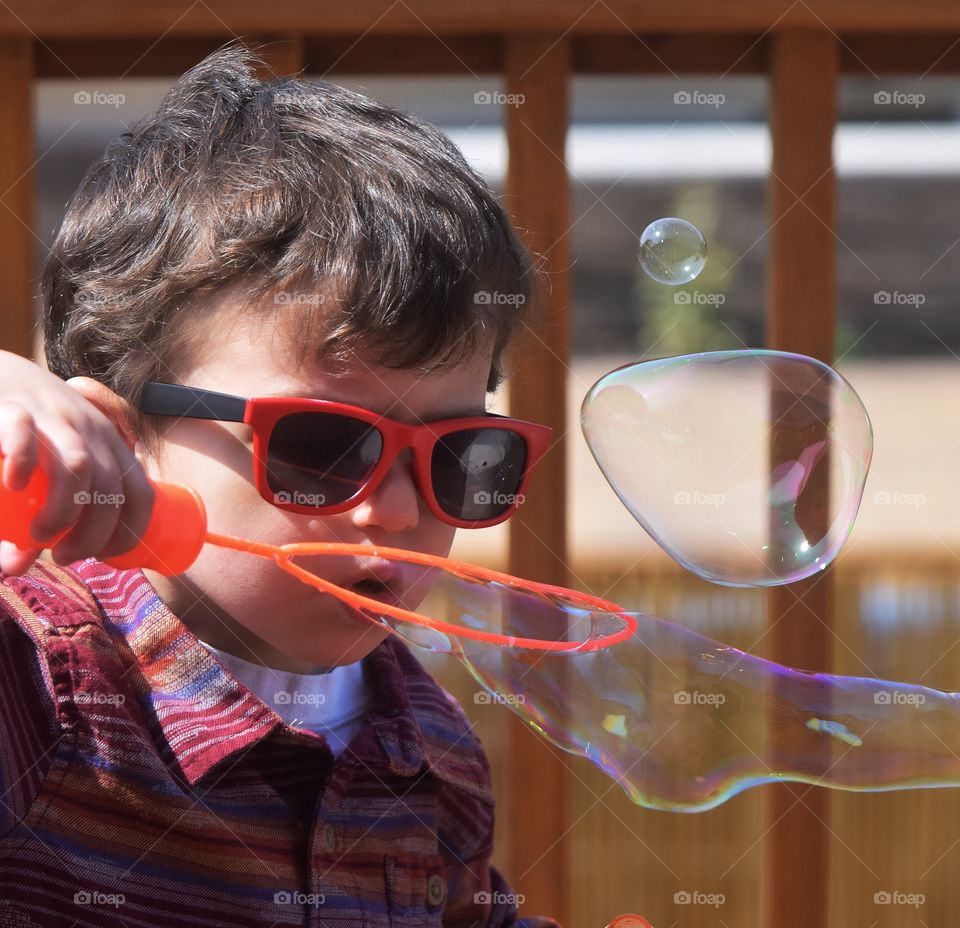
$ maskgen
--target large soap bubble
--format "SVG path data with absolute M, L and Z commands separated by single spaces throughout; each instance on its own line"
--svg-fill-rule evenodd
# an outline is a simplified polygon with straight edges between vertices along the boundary
M 595 459 L 619 498 L 659 545 L 684 567 L 712 582 L 733 586 L 770 586 L 794 582 L 824 569 L 835 557 L 850 534 L 859 507 L 872 454 L 872 429 L 865 407 L 849 383 L 828 365 L 806 356 L 764 349 L 709 352 L 632 364 L 606 374 L 589 391 L 581 407 L 581 427 Z

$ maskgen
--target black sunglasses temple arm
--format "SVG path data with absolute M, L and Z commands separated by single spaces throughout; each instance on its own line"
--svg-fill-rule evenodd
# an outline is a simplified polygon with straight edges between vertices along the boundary
M 148 414 L 238 422 L 244 421 L 247 402 L 244 398 L 218 392 L 176 384 L 149 382 L 144 386 L 138 405 L 141 411 Z

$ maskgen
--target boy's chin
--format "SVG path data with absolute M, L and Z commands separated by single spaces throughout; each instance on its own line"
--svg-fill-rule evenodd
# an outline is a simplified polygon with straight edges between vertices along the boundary
M 317 631 L 315 640 L 303 642 L 301 647 L 296 648 L 290 658 L 322 669 L 351 664 L 361 660 L 377 647 L 390 633 L 388 629 L 379 627 L 368 621 L 359 617 L 352 620 L 352 628 L 325 628 Z

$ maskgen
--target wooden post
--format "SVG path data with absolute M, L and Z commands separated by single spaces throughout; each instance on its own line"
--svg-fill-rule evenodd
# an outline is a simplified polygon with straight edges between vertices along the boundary
M 832 162 L 832 141 L 837 112 L 838 44 L 832 33 L 811 31 L 775 34 L 771 46 L 771 127 L 773 154 L 769 185 L 771 230 L 767 344 L 771 348 L 802 353 L 832 364 L 834 349 L 835 309 L 835 180 Z M 828 832 L 829 792 L 802 784 L 779 784 L 770 787 L 770 829 L 767 838 L 764 927 L 827 925 L 830 838 Z M 824 671 L 830 670 L 833 589 L 831 569 L 805 581 L 770 589 L 767 602 L 773 660 L 804 669 Z
M 565 145 L 569 116 L 570 49 L 566 39 L 553 35 L 520 35 L 506 40 L 506 126 L 509 155 L 506 204 L 531 249 L 543 259 L 548 280 L 543 322 L 522 333 L 512 355 L 509 405 L 511 414 L 553 426 L 555 443 L 534 476 L 528 498 L 510 523 L 509 571 L 516 576 L 568 586 L 566 522 L 566 394 L 570 352 L 569 295 L 571 190 L 565 162 Z M 506 771 L 504 814 L 510 817 L 508 858 L 517 891 L 525 895 L 524 914 L 546 914 L 570 926 L 570 855 L 571 781 L 565 765 L 529 730 L 512 716 Z
M 4 305 L 0 313 L 0 348 L 32 358 L 39 345 L 35 340 L 34 286 L 36 254 L 34 184 L 33 165 L 35 160 L 33 98 L 34 61 L 32 39 L 19 37 L 0 38 L 0 136 L 3 140 L 0 150 L 0 240 L 3 246 L 3 259 L 0 263 L 0 291 Z

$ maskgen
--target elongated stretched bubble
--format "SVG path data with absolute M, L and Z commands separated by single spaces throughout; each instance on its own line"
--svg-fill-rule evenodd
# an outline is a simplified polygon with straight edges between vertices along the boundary
M 378 615 L 374 607 L 366 613 L 417 647 L 454 655 L 486 690 L 559 748 L 587 758 L 614 779 L 635 803 L 651 808 L 679 812 L 707 811 L 749 787 L 776 781 L 794 781 L 853 791 L 875 791 L 960 785 L 960 702 L 957 695 L 905 683 L 799 671 L 756 657 L 664 620 L 644 614 L 581 609 L 523 589 L 438 572 L 416 608 L 459 629 L 492 629 L 520 638 L 571 642 L 568 648 L 546 651 L 512 646 L 503 647 Z M 623 628 L 626 621 L 636 626 L 632 635 L 615 644 L 596 648 L 596 642 Z
M 351 594 L 314 575 L 320 593 L 341 608 L 391 630 L 416 647 L 454 655 L 486 690 L 559 748 L 586 757 L 618 782 L 636 803 L 655 809 L 690 812 L 713 808 L 744 789 L 767 782 L 795 781 L 848 790 L 872 791 L 960 785 L 960 705 L 957 695 L 909 684 L 799 671 L 753 656 L 673 624 L 576 591 L 545 586 L 454 561 L 393 549 L 352 546 L 305 544 L 263 548 L 300 579 L 310 583 L 310 571 L 356 577 L 360 567 L 371 573 L 353 584 Z
M 608 373 L 590 389 L 581 407 L 581 427 L 595 460 L 617 495 L 654 540 L 682 566 L 713 582 L 733 586 L 770 586 L 794 582 L 822 570 L 837 556 L 855 522 L 872 455 L 873 440 L 870 420 L 858 395 L 844 378 L 822 362 L 802 355 L 763 350 L 708 352 L 632 364 Z

